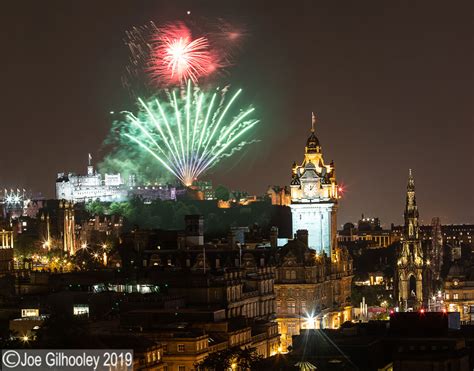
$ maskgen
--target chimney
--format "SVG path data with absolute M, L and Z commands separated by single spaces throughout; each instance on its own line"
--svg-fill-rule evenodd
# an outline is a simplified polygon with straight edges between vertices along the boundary
M 236 247 L 237 241 L 237 235 L 235 231 L 231 229 L 228 233 L 227 237 L 228 245 L 230 249 L 234 249 Z
M 301 230 L 297 230 L 296 234 L 296 238 L 297 240 L 302 242 L 303 243 L 307 246 L 308 246 L 308 231 L 305 229 Z
M 278 227 L 274 226 L 272 226 L 270 232 L 270 244 L 272 248 L 277 248 L 278 246 L 277 242 L 278 238 L 278 234 L 279 232 Z

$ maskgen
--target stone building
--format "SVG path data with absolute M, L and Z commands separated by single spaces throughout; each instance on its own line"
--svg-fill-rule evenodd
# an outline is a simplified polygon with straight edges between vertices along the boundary
M 158 199 L 167 200 L 175 200 L 177 195 L 176 187 L 169 185 L 157 184 L 137 184 L 133 175 L 129 177 L 128 181 L 125 181 L 120 173 L 112 174 L 101 174 L 94 169 L 90 154 L 87 169 L 87 174 L 83 175 L 79 175 L 74 173 L 58 173 L 56 180 L 56 199 L 63 199 L 74 202 L 87 202 L 97 200 L 104 202 L 114 202 L 125 201 L 132 197 L 140 197 L 145 201 L 149 201 Z
M 286 350 L 292 343 L 292 336 L 299 334 L 301 329 L 329 328 L 337 328 L 346 321 L 351 320 L 352 307 L 350 301 L 352 276 L 352 260 L 346 249 L 336 248 L 333 261 L 325 254 L 318 254 L 307 246 L 307 231 L 299 231 L 295 240 L 290 241 L 278 251 L 275 283 L 276 305 L 276 319 L 278 323 L 282 349 Z
M 266 193 L 267 196 L 270 200 L 272 205 L 283 206 L 289 206 L 291 203 L 291 192 L 289 187 L 287 186 L 283 186 L 283 187 L 273 185 L 275 186 L 269 186 Z
M 444 302 L 446 310 L 450 312 L 459 312 L 461 321 L 468 323 L 472 323 L 474 318 L 474 270 L 472 264 L 467 264 L 464 266 L 456 262 L 450 268 L 444 283 Z

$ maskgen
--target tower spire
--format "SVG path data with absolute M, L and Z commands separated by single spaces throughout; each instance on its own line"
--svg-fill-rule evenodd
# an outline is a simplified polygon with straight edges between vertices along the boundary
M 416 203 L 415 188 L 414 178 L 412 174 L 412 170 L 409 168 L 409 176 L 408 180 L 406 201 L 405 214 L 405 223 L 407 238 L 418 238 L 418 211 Z
M 311 132 L 313 132 L 314 134 L 316 122 L 316 114 L 315 116 L 314 112 L 312 112 L 312 125 Z
M 412 173 L 412 169 L 410 167 L 409 172 L 408 182 L 407 189 L 409 191 L 413 191 L 414 193 L 415 189 L 414 178 Z

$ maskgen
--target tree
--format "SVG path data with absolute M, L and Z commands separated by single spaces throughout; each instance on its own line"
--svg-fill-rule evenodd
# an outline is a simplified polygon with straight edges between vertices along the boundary
M 95 201 L 91 201 L 86 204 L 86 211 L 90 213 L 92 215 L 103 215 L 105 210 L 104 203 L 101 202 L 97 200 L 93 200 Z
M 230 196 L 230 192 L 229 191 L 226 187 L 222 185 L 218 185 L 215 190 L 215 195 L 218 200 L 228 201 Z
M 198 370 L 219 371 L 225 371 L 232 367 L 233 368 L 237 367 L 241 370 L 251 370 L 258 369 L 258 364 L 262 361 L 263 357 L 256 352 L 256 348 L 248 348 L 242 349 L 238 347 L 234 347 L 208 355 L 202 362 L 196 365 Z

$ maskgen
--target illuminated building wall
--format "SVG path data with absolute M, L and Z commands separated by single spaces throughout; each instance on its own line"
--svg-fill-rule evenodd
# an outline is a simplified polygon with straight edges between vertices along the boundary
M 149 201 L 157 199 L 172 200 L 176 199 L 176 188 L 166 185 L 153 185 L 137 186 L 133 177 L 130 178 L 129 185 L 124 181 L 120 174 L 104 174 L 104 176 L 96 172 L 91 164 L 89 156 L 89 162 L 86 175 L 77 175 L 73 173 L 58 173 L 56 181 L 56 198 L 76 202 L 86 202 L 94 200 L 98 200 L 104 202 L 114 202 L 126 201 L 131 197 L 138 196 L 142 197 L 145 201 Z
M 81 202 L 93 200 L 108 201 L 123 201 L 127 199 L 127 188 L 125 184 L 122 180 L 120 174 L 105 174 L 103 180 L 102 175 L 96 172 L 91 164 L 91 158 L 89 155 L 89 163 L 87 169 L 87 175 L 82 175 L 59 173 L 56 180 L 56 198 L 76 202 Z

